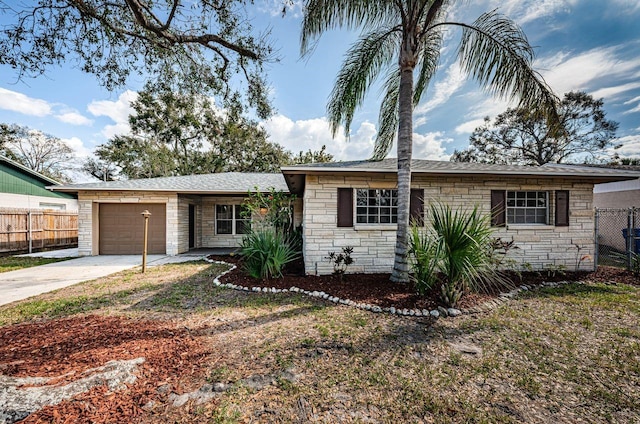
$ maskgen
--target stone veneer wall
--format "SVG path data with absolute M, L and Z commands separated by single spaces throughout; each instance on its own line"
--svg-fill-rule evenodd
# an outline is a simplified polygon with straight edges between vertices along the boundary
M 550 223 L 554 222 L 555 203 L 553 190 L 570 190 L 570 225 L 566 227 L 556 227 L 552 225 L 513 225 L 497 229 L 495 236 L 507 240 L 513 239 L 518 248 L 511 251 L 510 258 L 522 264 L 528 263 L 535 269 L 540 270 L 550 266 L 563 266 L 571 270 L 575 269 L 578 257 L 578 250 L 573 244 L 581 246 L 580 256 L 589 255 L 588 259 L 582 262 L 581 269 L 592 271 L 594 254 L 593 183 L 579 179 L 495 177 L 484 176 L 466 177 L 452 177 L 413 175 L 412 188 L 424 188 L 425 206 L 431 198 L 446 203 L 454 207 L 472 208 L 477 203 L 486 213 L 490 213 L 490 190 L 551 191 L 549 198 Z M 396 188 L 396 178 L 395 174 L 380 174 L 372 176 L 358 175 L 346 176 L 332 175 L 322 176 L 306 175 L 303 212 L 305 267 L 307 274 L 327 274 L 332 272 L 332 266 L 325 258 L 330 251 L 340 251 L 343 246 L 353 246 L 355 263 L 349 267 L 349 272 L 365 272 L 369 273 L 390 272 L 393 266 L 396 232 L 395 225 L 387 226 L 355 224 L 355 228 L 337 228 L 337 189 L 341 187 L 364 188 Z
M 202 219 L 198 222 L 202 222 L 202 247 L 212 247 L 231 248 L 240 246 L 243 235 L 215 235 L 215 212 L 216 204 L 242 204 L 244 197 L 216 197 L 211 196 L 202 198 L 201 211 Z M 299 225 L 302 221 L 302 199 L 299 198 L 294 201 L 294 224 Z
M 179 253 L 178 232 L 178 196 L 174 193 L 152 192 L 112 191 L 79 191 L 78 196 L 78 246 L 80 255 L 99 255 L 98 231 L 99 203 L 162 203 L 166 205 L 166 254 L 174 255 Z
M 242 240 L 243 235 L 228 235 L 215 233 L 215 212 L 217 204 L 242 204 L 244 197 L 216 197 L 211 196 L 207 197 L 203 197 L 201 206 L 202 210 L 202 218 L 201 222 L 202 234 L 202 246 L 214 248 L 231 248 L 238 247 Z

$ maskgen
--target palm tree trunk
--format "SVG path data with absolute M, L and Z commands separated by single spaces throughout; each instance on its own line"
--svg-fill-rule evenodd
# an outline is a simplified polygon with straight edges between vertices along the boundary
M 408 249 L 408 237 L 409 233 L 411 170 L 413 122 L 412 116 L 413 108 L 412 100 L 413 94 L 413 71 L 412 60 L 401 57 L 400 64 L 401 73 L 400 78 L 399 101 L 399 120 L 397 150 L 398 206 L 398 218 L 394 265 L 390 280 L 397 283 L 404 283 L 409 281 Z M 405 54 L 406 50 L 402 49 L 401 56 Z

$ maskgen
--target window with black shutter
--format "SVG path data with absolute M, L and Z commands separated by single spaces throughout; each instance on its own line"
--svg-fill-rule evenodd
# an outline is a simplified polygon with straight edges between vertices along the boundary
M 424 226 L 424 189 L 411 189 L 410 202 L 410 217 L 411 223 L 420 226 Z
M 555 192 L 555 226 L 569 226 L 569 191 L 563 190 L 559 190 Z
M 353 188 L 338 188 L 337 211 L 337 227 L 353 227 Z
M 506 213 L 505 204 L 506 192 L 501 190 L 491 190 L 491 226 L 505 226 L 506 220 Z
M 397 199 L 398 193 L 397 189 L 355 189 L 355 201 L 356 203 L 354 215 L 354 189 L 348 188 L 338 188 L 337 227 L 354 227 L 354 222 L 357 224 L 379 224 L 383 225 L 388 224 L 392 225 L 397 223 L 398 210 L 398 204 Z M 421 226 L 424 225 L 424 189 L 411 189 L 410 196 L 410 214 L 411 220 Z

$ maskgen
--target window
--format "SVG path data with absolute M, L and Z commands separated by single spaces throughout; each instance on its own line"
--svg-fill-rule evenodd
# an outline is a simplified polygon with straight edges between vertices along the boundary
M 508 191 L 506 202 L 506 218 L 508 224 L 548 224 L 549 220 L 548 205 L 548 192 L 544 191 Z
M 393 224 L 397 223 L 397 190 L 393 189 L 356 189 L 356 223 L 361 224 Z
M 246 234 L 250 231 L 251 223 L 251 219 L 244 216 L 243 211 L 247 210 L 241 205 L 216 205 L 216 234 Z

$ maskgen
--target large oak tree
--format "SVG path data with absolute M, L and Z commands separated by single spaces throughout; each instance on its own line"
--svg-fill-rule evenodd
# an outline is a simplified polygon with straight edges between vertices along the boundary
M 59 138 L 28 127 L 14 124 L 0 124 L 0 153 L 30 169 L 60 182 L 69 182 L 70 178 L 67 171 L 74 168 L 75 155 L 73 150 L 69 145 Z
M 542 165 L 549 163 L 578 162 L 598 160 L 607 148 L 613 147 L 618 123 L 607 119 L 602 99 L 597 100 L 585 92 L 570 92 L 565 94 L 559 106 L 560 124 L 555 127 L 550 127 L 545 119 L 527 109 L 519 108 L 512 108 L 498 115 L 493 121 L 487 117 L 483 125 L 475 129 L 470 138 L 470 146 L 466 149 L 454 152 L 451 161 L 505 164 Z
M 106 164 L 117 165 L 121 176 L 127 178 L 143 178 L 223 172 L 278 172 L 280 164 L 290 162 L 290 154 L 279 145 L 268 141 L 266 132 L 255 123 L 230 109 L 224 111 L 215 107 L 207 96 L 163 91 L 153 89 L 143 90 L 132 104 L 133 112 L 129 118 L 132 133 L 117 135 L 96 149 L 95 153 L 99 160 L 98 168 Z M 95 164 L 87 162 L 84 169 L 93 170 Z M 104 176 L 97 168 L 96 174 Z
M 262 118 L 271 113 L 263 71 L 264 62 L 274 59 L 267 33 L 255 33 L 246 10 L 253 0 L 35 0 L 30 1 L 0 1 L 0 14 L 5 24 L 0 28 L 0 65 L 8 65 L 15 69 L 19 78 L 44 74 L 53 66 L 72 64 L 83 71 L 95 75 L 99 82 L 110 89 L 123 86 L 131 75 L 142 75 L 145 79 L 162 82 L 175 90 L 210 94 L 225 102 L 225 107 L 250 107 Z

